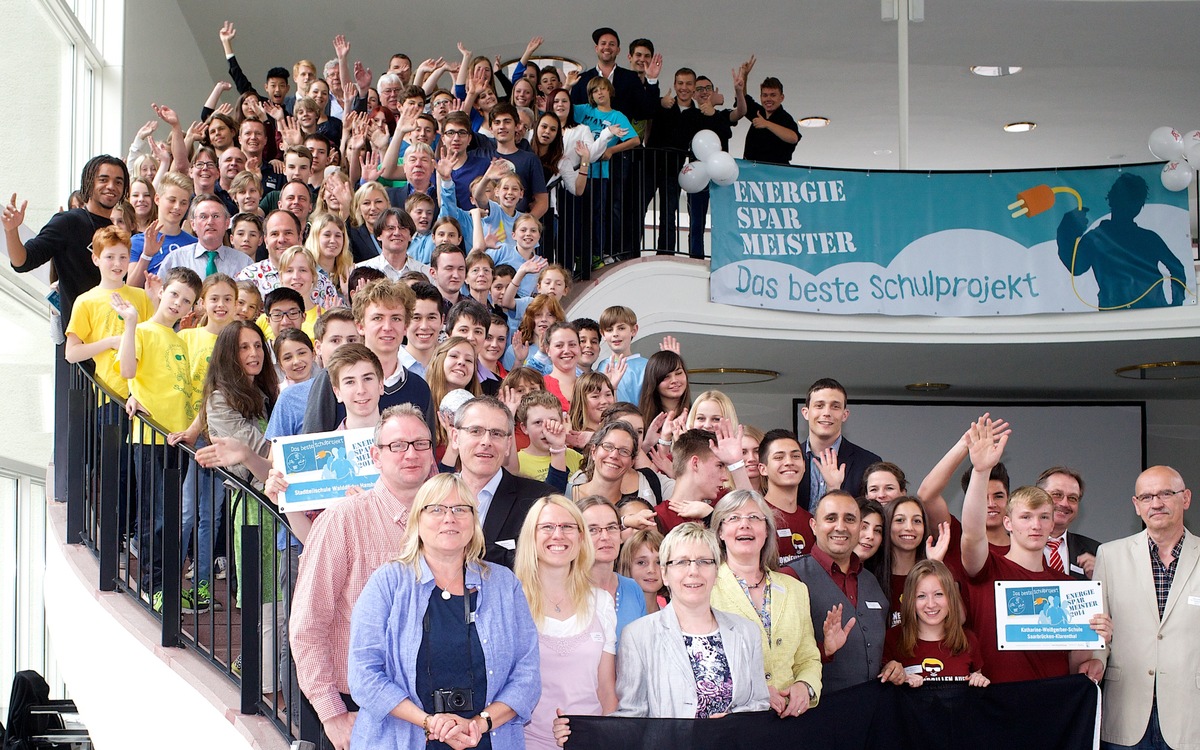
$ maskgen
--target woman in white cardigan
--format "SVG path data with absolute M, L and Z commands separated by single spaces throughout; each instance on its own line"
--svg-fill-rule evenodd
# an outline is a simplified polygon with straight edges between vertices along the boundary
M 764 674 L 761 640 L 757 627 L 744 618 L 712 609 L 711 598 L 720 559 L 720 549 L 714 533 L 690 521 L 675 528 L 665 537 L 659 551 L 665 582 L 671 593 L 671 603 L 658 612 L 631 622 L 622 633 L 617 679 L 618 708 L 614 716 L 661 718 L 718 718 L 732 712 L 768 710 L 769 696 Z M 554 724 L 555 736 L 561 746 L 570 734 L 569 722 L 561 717 Z

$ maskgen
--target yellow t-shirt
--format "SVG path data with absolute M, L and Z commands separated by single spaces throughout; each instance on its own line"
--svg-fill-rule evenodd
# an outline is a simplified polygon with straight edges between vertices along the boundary
M 192 388 L 192 373 L 183 339 L 171 328 L 152 321 L 137 325 L 135 352 L 138 364 L 136 375 L 129 382 L 131 393 L 155 421 L 170 433 L 185 430 L 196 417 L 196 408 Z M 163 443 L 162 439 L 148 430 L 143 436 L 135 424 L 132 441 L 136 443 Z
M 315 305 L 306 311 L 301 328 L 315 343 L 315 323 L 317 319 L 325 310 Z M 274 334 L 270 327 L 269 322 L 265 313 L 260 315 L 255 324 L 262 330 L 269 343 L 273 343 L 274 339 Z
M 111 295 L 115 291 L 137 308 L 139 320 L 147 320 L 154 314 L 147 293 L 142 289 L 124 285 L 116 290 L 95 287 L 79 296 L 76 300 L 66 332 L 76 336 L 86 345 L 113 336 L 121 336 L 124 332 L 124 319 L 111 307 Z M 122 399 L 127 398 L 129 394 L 128 382 L 119 376 L 119 368 L 114 366 L 118 350 L 108 349 L 93 357 L 97 379 Z
M 548 474 L 548 470 L 550 466 L 551 456 L 535 456 L 528 454 L 526 450 L 518 451 L 519 469 L 522 476 L 544 482 Z M 582 456 L 575 450 L 568 448 L 565 455 L 565 460 L 569 476 L 578 470 Z
M 198 413 L 211 357 L 218 335 L 211 333 L 202 327 L 180 330 L 179 336 L 183 340 L 192 374 L 193 408 Z

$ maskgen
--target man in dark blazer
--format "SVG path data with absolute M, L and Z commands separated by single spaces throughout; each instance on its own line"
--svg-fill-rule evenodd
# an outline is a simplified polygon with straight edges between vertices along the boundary
M 816 380 L 809 388 L 802 413 L 808 424 L 808 436 L 803 446 L 808 465 L 803 479 L 798 489 L 799 502 L 806 505 L 810 513 L 815 513 L 817 503 L 827 490 L 842 489 L 853 496 L 858 496 L 866 468 L 881 460 L 879 456 L 846 440 L 842 434 L 843 426 L 849 416 L 846 391 L 838 381 L 830 378 Z
M 487 561 L 511 568 L 515 560 L 516 542 L 526 515 L 536 499 L 558 492 L 550 485 L 510 473 L 502 467 L 509 451 L 514 429 L 513 416 L 502 402 L 493 397 L 479 396 L 465 403 L 456 413 L 450 443 L 450 450 L 456 452 L 461 460 L 461 476 L 474 493 L 478 502 L 486 546 L 485 557 Z
M 613 85 L 615 92 L 612 107 L 626 115 L 632 121 L 650 119 L 658 109 L 660 102 L 658 80 L 647 77 L 644 81 L 635 71 L 616 65 L 616 59 L 620 51 L 620 42 L 616 31 L 606 26 L 595 30 L 592 35 L 597 57 L 597 66 L 582 72 L 579 79 L 571 88 L 571 101 L 576 104 L 588 104 L 587 86 L 589 81 L 599 75 L 607 77 Z
M 1053 528 L 1045 549 L 1046 566 L 1067 574 L 1075 580 L 1089 580 L 1092 576 L 1099 544 L 1096 540 L 1068 531 L 1068 527 L 1077 517 L 1085 486 L 1082 476 L 1075 470 L 1065 466 L 1055 466 L 1041 472 L 1036 485 L 1050 495 L 1054 505 Z

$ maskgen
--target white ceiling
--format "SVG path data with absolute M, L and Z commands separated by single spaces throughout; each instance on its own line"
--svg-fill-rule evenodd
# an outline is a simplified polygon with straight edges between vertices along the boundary
M 787 108 L 795 117 L 817 114 L 832 118 L 830 128 L 808 132 L 796 154 L 796 164 L 887 169 L 898 167 L 897 24 L 881 21 L 880 0 L 764 0 L 744 6 L 706 0 L 684 4 L 647 0 L 613 0 L 569 12 L 543 13 L 544 6 L 517 0 L 400 6 L 383 0 L 362 0 L 336 6 L 274 2 L 239 3 L 181 0 L 180 7 L 216 78 L 226 75 L 216 31 L 226 17 L 238 24 L 238 56 L 251 79 L 258 81 L 270 65 L 289 65 L 304 56 L 321 62 L 332 57 L 332 35 L 344 31 L 352 45 L 352 54 L 380 73 L 392 52 L 403 51 L 415 59 L 458 56 L 454 44 L 461 40 L 478 53 L 516 58 L 534 33 L 546 37 L 542 52 L 594 63 L 590 31 L 601 24 L 616 27 L 625 43 L 638 36 L 650 37 L 664 56 L 666 71 L 689 65 L 729 89 L 729 71 L 751 53 L 759 56 L 752 83 L 772 74 L 785 82 Z M 1200 99 L 1195 94 L 1200 3 L 1190 0 L 1134 2 L 1095 0 L 924 0 L 925 22 L 910 25 L 911 97 L 910 169 L 1016 168 L 1150 161 L 1146 140 L 1151 128 L 1166 124 L 1186 130 L 1200 128 Z M 967 72 L 972 64 L 1020 65 L 1025 71 L 1005 79 L 983 79 Z M 1039 128 L 1022 136 L 1003 133 L 1000 125 L 1017 120 L 1035 120 Z

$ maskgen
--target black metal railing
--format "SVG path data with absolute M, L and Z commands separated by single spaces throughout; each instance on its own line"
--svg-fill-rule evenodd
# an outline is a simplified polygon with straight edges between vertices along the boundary
M 86 544 L 99 560 L 98 590 L 124 592 L 160 622 L 162 646 L 190 648 L 240 688 L 240 712 L 265 715 L 286 739 L 320 740 L 320 722 L 297 686 L 285 629 L 298 556 L 297 540 L 273 504 L 260 492 L 228 470 L 203 470 L 194 462 L 195 450 L 186 444 L 170 445 L 162 427 L 144 416 L 132 421 L 125 413 L 124 403 L 82 366 L 73 366 L 66 394 L 69 413 L 67 436 L 71 464 L 67 473 L 68 542 Z M 220 564 L 200 565 L 203 555 L 213 561 L 223 552 L 228 561 L 222 581 Z M 209 575 L 207 606 L 202 600 L 201 570 Z M 213 533 L 201 535 L 201 524 L 207 524 Z
M 573 195 L 561 181 L 555 180 L 551 187 L 551 208 L 544 217 L 543 252 L 551 261 L 559 263 L 571 271 L 577 280 L 587 280 L 593 271 L 609 264 L 639 257 L 645 252 L 703 258 L 708 256 L 705 243 L 708 206 L 708 190 L 693 195 L 682 192 L 677 175 L 687 159 L 682 152 L 662 149 L 638 148 L 616 154 L 611 160 L 593 166 L 585 188 L 579 196 Z M 607 164 L 607 176 L 601 176 L 601 164 Z

